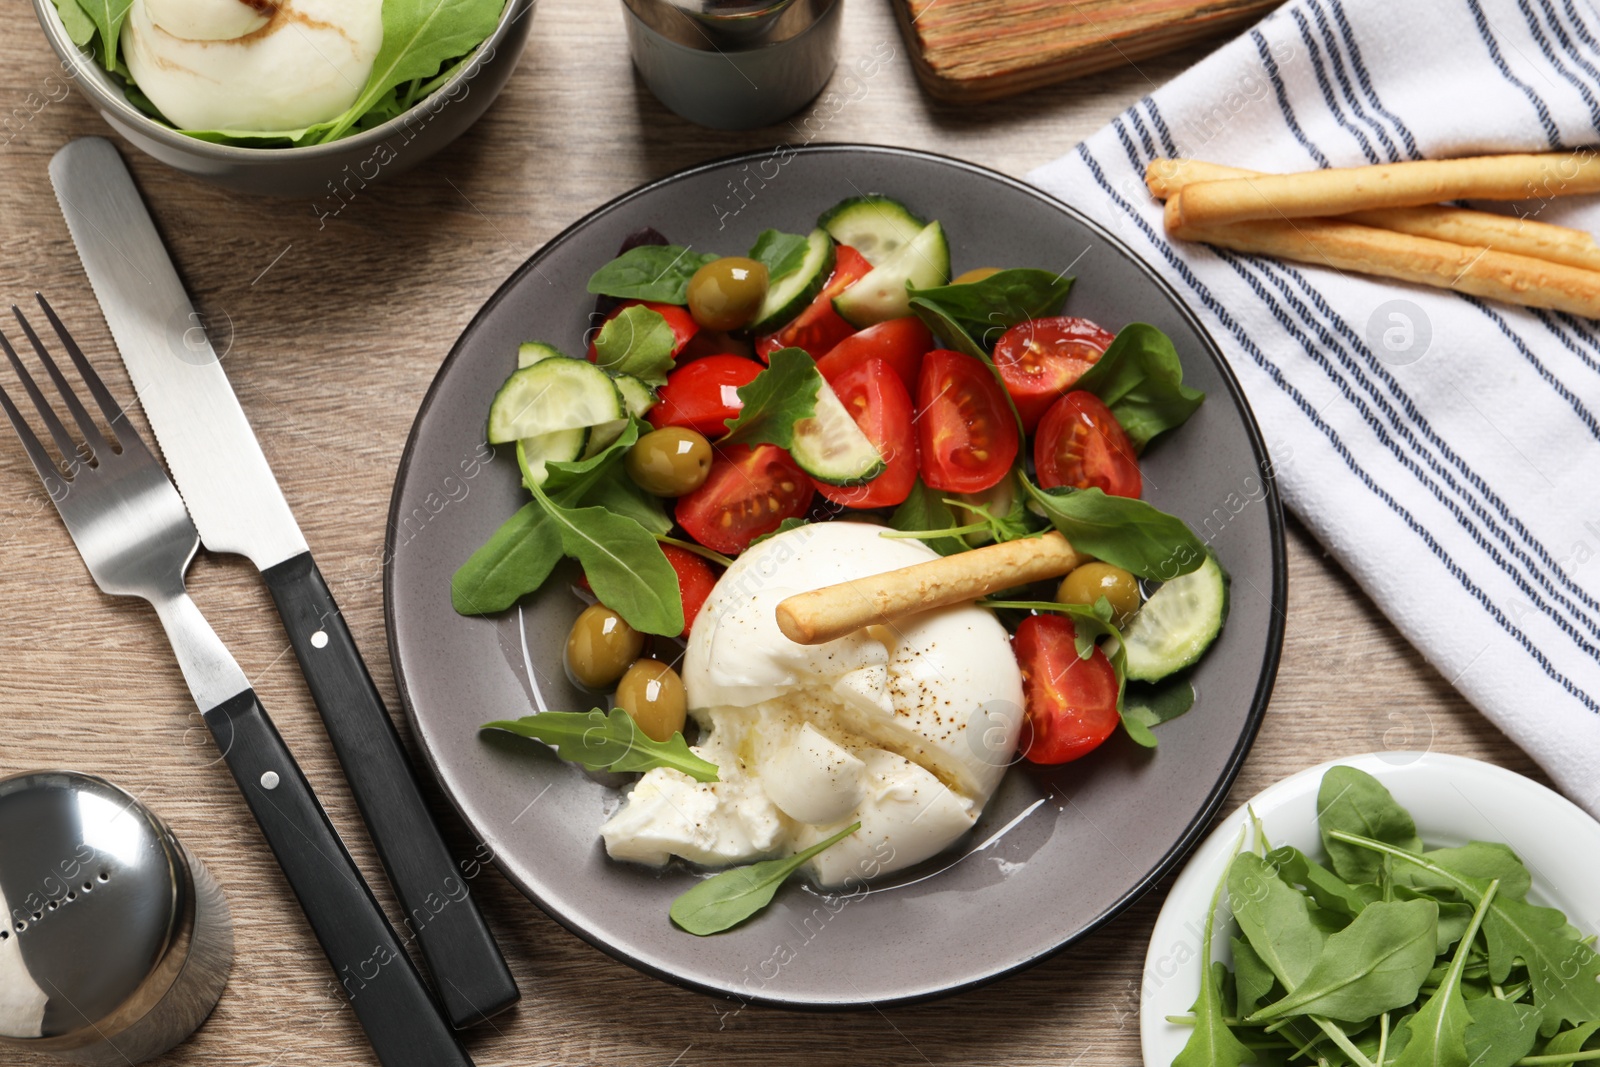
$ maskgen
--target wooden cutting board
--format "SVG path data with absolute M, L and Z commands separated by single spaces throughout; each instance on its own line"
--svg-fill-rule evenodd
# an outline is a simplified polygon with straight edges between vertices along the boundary
M 937 98 L 960 104 L 990 100 L 1129 63 L 1250 24 L 1281 0 L 893 0 L 922 84 Z

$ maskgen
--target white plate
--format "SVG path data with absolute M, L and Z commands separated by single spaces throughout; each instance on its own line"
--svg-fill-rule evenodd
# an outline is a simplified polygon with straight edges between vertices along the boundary
M 1512 771 L 1472 759 L 1439 753 L 1383 752 L 1340 759 L 1304 770 L 1271 786 L 1224 820 L 1194 853 L 1166 900 L 1151 937 L 1141 990 L 1141 1038 L 1145 1067 L 1169 1067 L 1192 1031 L 1167 1021 L 1167 1016 L 1187 1013 L 1197 996 L 1201 971 L 1200 951 L 1207 908 L 1248 819 L 1246 808 L 1253 809 L 1273 846 L 1292 845 L 1318 858 L 1323 855 L 1316 819 L 1316 798 L 1324 771 L 1337 764 L 1355 767 L 1376 776 L 1414 817 L 1422 840 L 1431 847 L 1454 847 L 1475 839 L 1510 844 L 1533 875 L 1531 901 L 1562 909 L 1575 926 L 1589 934 L 1600 930 L 1600 898 L 1592 888 L 1600 883 L 1600 824 L 1558 793 Z M 1237 929 L 1227 916 L 1226 893 L 1214 934 L 1213 957 L 1231 962 L 1229 939 Z

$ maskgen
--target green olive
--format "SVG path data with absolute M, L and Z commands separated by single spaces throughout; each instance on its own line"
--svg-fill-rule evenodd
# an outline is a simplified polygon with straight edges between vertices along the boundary
M 624 463 L 627 473 L 639 487 L 656 496 L 673 497 L 684 495 L 698 488 L 706 480 L 712 460 L 712 449 L 706 438 L 694 430 L 682 427 L 666 427 L 644 434 L 626 453 Z
M 634 662 L 617 685 L 615 703 L 629 714 L 643 733 L 655 741 L 664 742 L 683 730 L 686 720 L 686 697 L 683 683 L 677 672 L 669 665 L 656 659 L 642 658 Z
M 620 679 L 643 650 L 644 636 L 633 628 L 615 612 L 598 603 L 586 608 L 574 622 L 567 641 L 565 660 L 567 671 L 574 681 L 588 689 L 601 690 L 609 688 Z
M 951 284 L 966 284 L 981 281 L 1000 272 L 1001 268 L 989 267 L 981 267 L 966 271 L 954 278 Z
M 687 291 L 688 306 L 693 317 L 701 326 L 714 330 L 734 330 L 747 326 L 756 316 L 767 293 L 768 271 L 763 263 L 744 257 L 722 257 L 703 266 L 691 277 Z
M 1071 572 L 1062 581 L 1055 599 L 1061 603 L 1093 605 L 1103 595 L 1108 601 L 1113 611 L 1115 624 L 1121 627 L 1140 607 L 1140 595 L 1137 580 L 1129 571 L 1101 562 L 1095 561 L 1082 564 Z

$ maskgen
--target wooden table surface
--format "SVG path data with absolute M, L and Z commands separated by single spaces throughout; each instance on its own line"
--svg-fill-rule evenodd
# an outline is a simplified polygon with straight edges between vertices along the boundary
M 373 561 L 381 555 L 392 476 L 415 411 L 443 355 L 482 302 L 529 253 L 580 215 L 638 183 L 723 154 L 804 138 L 787 125 L 745 133 L 707 132 L 667 113 L 631 72 L 616 0 L 543 0 L 528 49 L 503 96 L 474 129 L 421 169 L 366 189 L 324 227 L 308 202 L 244 197 L 208 186 L 122 147 L 219 349 L 231 340 L 230 377 L 392 709 L 397 709 Z M 16 441 L 0 432 L 0 773 L 66 766 L 110 777 L 165 817 L 222 882 L 233 907 L 239 951 L 229 987 L 208 1023 L 159 1064 L 339 1067 L 372 1063 L 367 1046 L 195 712 L 151 611 L 96 591 Z M 472 885 L 525 993 L 521 1005 L 469 1034 L 480 1065 L 905 1064 L 1129 1064 L 1137 1062 L 1140 965 L 1164 885 L 1095 935 L 1028 972 L 971 994 L 913 1008 L 815 1016 L 752 1008 L 724 1018 L 728 1005 L 647 978 L 566 933 L 490 869 Z M 1387 748 L 1430 748 L 1489 759 L 1538 776 L 1529 759 L 1475 712 L 1402 639 L 1304 529 L 1291 523 L 1287 643 L 1270 712 L 1227 808 L 1287 774 L 1337 755 Z M 841 62 L 890 46 L 895 56 L 850 99 L 823 97 L 809 126 L 821 141 L 878 142 L 933 149 L 1018 175 L 1068 150 L 1132 101 L 1203 56 L 1206 45 L 1009 101 L 961 110 L 920 94 L 887 0 L 847 0 Z M 84 100 L 67 91 L 27 4 L 0 7 L 0 168 L 0 299 L 21 303 L 36 287 L 47 292 L 120 395 L 132 397 L 46 180 L 49 157 L 72 136 L 109 133 Z M 241 560 L 201 558 L 190 575 L 195 596 L 241 661 L 366 872 L 379 872 L 266 592 Z M 472 838 L 431 785 L 432 798 L 462 856 Z M 38 1065 L 47 1060 L 5 1053 L 6 1062 Z

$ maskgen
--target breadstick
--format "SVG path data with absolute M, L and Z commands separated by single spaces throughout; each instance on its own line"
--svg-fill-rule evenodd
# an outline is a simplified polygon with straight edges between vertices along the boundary
M 807 645 L 822 644 L 872 624 L 882 624 L 925 611 L 970 601 L 994 592 L 1037 580 L 1063 576 L 1090 558 L 1076 551 L 1059 532 L 1052 531 L 1041 536 L 990 545 L 865 578 L 790 596 L 777 605 L 775 612 L 779 629 L 793 641 Z
M 1340 216 L 1346 221 L 1464 245 L 1486 247 L 1591 270 L 1600 270 L 1600 247 L 1591 233 L 1576 229 L 1485 212 L 1442 206 L 1375 209 Z M 1157 159 L 1147 167 L 1146 183 L 1155 198 L 1167 199 L 1193 182 L 1262 176 L 1259 172 L 1188 159 Z
M 1590 151 L 1421 161 L 1197 182 L 1185 188 L 1185 222 L 1197 226 L 1213 226 L 1248 220 L 1335 216 L 1371 209 L 1427 205 L 1455 199 L 1515 200 L 1600 192 L 1600 155 Z
M 1522 306 L 1550 308 L 1592 318 L 1600 318 L 1600 273 L 1483 247 L 1468 246 L 1379 229 L 1337 219 L 1256 220 L 1215 227 L 1196 227 L 1182 209 L 1187 190 L 1167 200 L 1165 222 L 1171 236 L 1226 248 L 1442 288 Z

